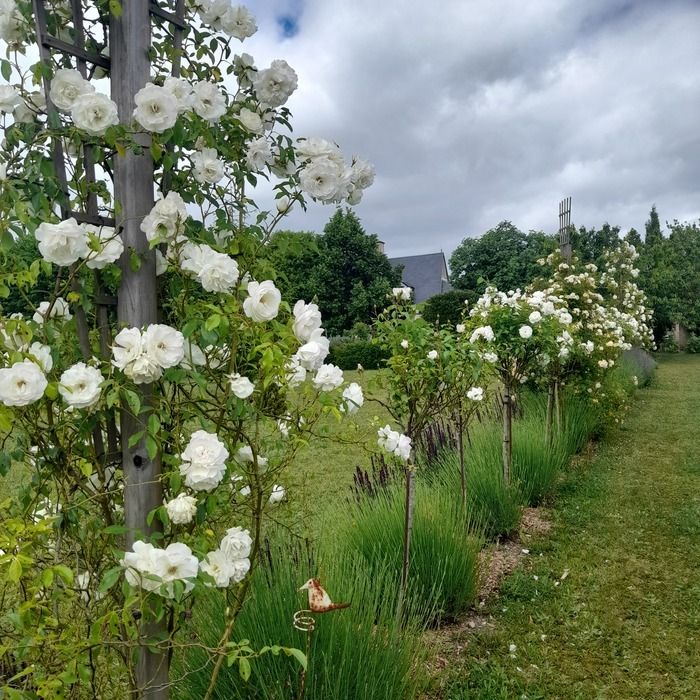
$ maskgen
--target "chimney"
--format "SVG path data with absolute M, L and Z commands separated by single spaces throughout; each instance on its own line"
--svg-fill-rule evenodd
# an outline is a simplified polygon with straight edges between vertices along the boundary
M 380 253 L 385 253 L 385 244 L 383 241 L 379 240 L 377 240 L 377 248 Z

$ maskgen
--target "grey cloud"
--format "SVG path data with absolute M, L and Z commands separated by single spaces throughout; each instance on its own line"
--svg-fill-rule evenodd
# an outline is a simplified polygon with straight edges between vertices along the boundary
M 450 252 L 465 235 L 478 235 L 504 218 L 523 228 L 555 229 L 558 198 L 572 194 L 574 223 L 590 226 L 608 222 L 641 229 L 653 202 L 664 219 L 700 217 L 700 143 L 696 123 L 700 108 L 700 45 L 697 41 L 700 7 L 697 2 L 533 0 L 449 1 L 430 6 L 425 3 L 309 0 L 300 7 L 292 2 L 266 3 L 257 45 L 244 46 L 259 59 L 286 57 L 299 73 L 300 89 L 291 101 L 296 133 L 334 138 L 348 155 L 356 153 L 376 163 L 377 181 L 356 209 L 366 229 L 381 236 L 392 256 L 441 249 Z M 333 210 L 311 205 L 308 214 L 294 213 L 288 226 L 320 231 Z M 293 6 L 300 19 L 298 35 L 281 42 L 273 19 Z

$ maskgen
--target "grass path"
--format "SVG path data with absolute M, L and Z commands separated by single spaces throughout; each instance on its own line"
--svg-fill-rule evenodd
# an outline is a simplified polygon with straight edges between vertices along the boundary
M 692 355 L 663 358 L 652 386 L 639 393 L 625 424 L 601 445 L 594 460 L 570 472 L 552 510 L 553 533 L 532 543 L 526 565 L 506 580 L 502 594 L 487 612 L 493 620 L 480 632 L 460 632 L 451 640 L 452 650 L 463 648 L 462 654 L 453 653 L 448 671 L 442 672 L 431 696 L 447 700 L 486 699 L 670 699 L 700 698 L 700 358 Z

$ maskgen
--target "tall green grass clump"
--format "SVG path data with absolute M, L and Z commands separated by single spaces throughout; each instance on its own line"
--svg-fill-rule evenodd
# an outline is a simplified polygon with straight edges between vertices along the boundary
M 408 597 L 415 601 L 430 600 L 433 606 L 425 611 L 431 622 L 440 619 L 455 619 L 471 607 L 478 593 L 478 554 L 483 544 L 483 539 L 478 529 L 471 524 L 461 508 L 458 498 L 441 486 L 420 481 L 416 484 L 416 503 L 411 548 Z M 362 555 L 372 568 L 388 567 L 393 574 L 391 585 L 398 588 L 400 578 L 405 507 L 403 490 L 398 483 L 372 498 L 365 498 L 350 508 L 347 523 L 340 529 L 339 538 Z
M 465 442 L 465 453 L 467 509 L 473 521 L 480 524 L 487 538 L 491 538 L 512 533 L 517 528 L 521 514 L 520 495 L 516 484 L 506 485 L 503 479 L 501 456 L 501 435 L 499 425 L 490 422 L 475 426 L 471 431 L 469 440 Z M 444 490 L 456 501 L 460 501 L 461 487 L 460 466 L 458 454 L 455 450 L 445 449 L 438 458 L 431 479 L 435 482 L 442 484 Z
M 311 635 L 305 700 L 365 700 L 414 699 L 421 690 L 420 675 L 416 671 L 426 656 L 421 637 L 427 603 L 403 602 L 399 618 L 398 588 L 394 584 L 394 573 L 383 566 L 370 566 L 363 557 L 336 550 L 317 565 L 294 555 L 290 548 L 274 546 L 268 561 L 256 570 L 252 594 L 240 615 L 233 636 L 234 640 L 247 639 L 253 649 L 276 644 L 306 650 L 307 634 L 294 628 L 292 624 L 294 612 L 308 607 L 307 592 L 296 590 L 310 578 L 317 576 L 335 602 L 351 602 L 350 608 L 314 615 L 316 627 Z M 247 682 L 241 679 L 237 665 L 222 669 L 213 698 L 220 700 L 286 700 L 297 697 L 301 666 L 292 657 L 268 655 L 252 660 L 252 675 Z M 182 677 L 173 696 L 178 700 L 204 697 L 211 675 L 211 667 L 202 667 L 207 657 L 194 647 L 190 647 L 175 660 L 175 677 Z M 220 596 L 213 596 L 207 601 L 203 600 L 194 613 L 199 643 L 216 646 L 223 631 L 224 611 Z

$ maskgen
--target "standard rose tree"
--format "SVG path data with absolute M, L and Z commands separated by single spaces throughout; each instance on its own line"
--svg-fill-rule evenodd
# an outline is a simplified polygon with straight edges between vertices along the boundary
M 220 641 L 208 649 L 212 681 L 204 697 L 211 698 L 222 663 L 245 665 L 259 653 L 251 649 L 242 662 L 234 624 L 251 588 L 268 515 L 286 502 L 285 472 L 324 416 L 349 417 L 364 404 L 363 389 L 326 361 L 330 348 L 318 307 L 312 300 L 282 299 L 267 253 L 267 242 L 278 223 L 293 206 L 358 201 L 375 176 L 372 166 L 358 157 L 346 159 L 337 144 L 318 138 L 292 138 L 287 102 L 299 83 L 294 69 L 281 59 L 261 67 L 237 45 L 257 31 L 251 12 L 226 0 L 187 3 L 181 50 L 175 50 L 167 21 L 153 18 L 149 74 L 123 101 L 103 68 L 58 53 L 25 71 L 36 36 L 30 2 L 1 0 L 0 36 L 22 60 L 1 61 L 0 109 L 5 114 L 1 151 L 0 240 L 9 262 L 0 279 L 2 310 L 0 317 L 0 433 L 9 455 L 0 459 L 0 470 L 28 474 L 14 499 L 0 505 L 2 540 L 0 592 L 8 610 L 0 619 L 4 691 L 42 697 L 168 697 L 167 662 L 179 647 L 192 643 L 191 611 L 199 596 L 221 595 L 227 610 Z M 85 54 L 111 57 L 113 75 L 137 55 L 118 45 L 126 4 L 44 2 L 48 30 L 69 45 L 77 37 L 76 4 L 84 9 Z M 126 214 L 132 193 L 117 173 L 134 157 L 149 174 L 145 205 L 138 216 Z M 148 275 L 156 298 L 133 298 L 124 282 Z M 277 206 L 263 211 L 255 202 L 259 178 L 270 181 Z M 160 466 L 151 482 L 139 485 L 130 479 L 147 463 Z M 12 252 L 18 241 L 35 245 L 36 259 L 26 263 Z M 143 490 L 158 494 L 153 507 L 141 508 Z M 124 316 L 152 303 L 158 314 Z M 395 448 L 405 455 L 411 446 L 404 439 Z

